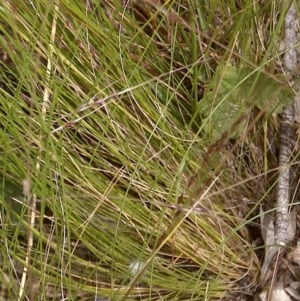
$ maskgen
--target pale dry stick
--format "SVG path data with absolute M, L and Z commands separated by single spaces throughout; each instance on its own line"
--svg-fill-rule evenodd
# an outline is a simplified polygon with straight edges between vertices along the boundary
M 46 79 L 45 86 L 43 94 L 42 107 L 42 118 L 46 121 L 46 116 L 49 103 L 50 89 L 49 84 L 51 76 L 52 70 L 52 61 L 54 50 L 55 37 L 56 33 L 57 21 L 59 9 L 59 0 L 54 1 L 54 11 L 52 24 L 50 41 L 49 48 L 49 53 L 47 61 L 46 74 Z M 18 301 L 21 301 L 25 290 L 28 267 L 30 263 L 30 257 L 33 245 L 33 233 L 31 229 L 35 228 L 36 209 L 37 197 L 34 193 L 30 202 L 29 210 L 30 216 L 30 221 L 28 234 L 27 241 L 27 252 L 21 280 L 19 290 Z M 39 172 L 41 164 L 42 145 L 40 146 L 38 155 L 36 161 L 36 171 Z M 40 137 L 42 141 L 42 133 Z
M 293 223 L 293 215 L 290 211 L 290 201 L 291 165 L 292 167 L 291 159 L 293 152 L 296 139 L 296 134 L 294 129 L 295 119 L 295 106 L 296 96 L 294 103 L 286 108 L 281 115 L 280 130 L 280 143 L 279 158 L 277 191 L 276 204 L 276 215 L 273 241 L 269 241 L 275 246 L 266 250 L 265 260 L 263 264 L 260 285 L 265 284 L 270 280 L 268 293 L 264 290 L 260 295 L 260 300 L 275 300 L 278 296 L 280 290 L 284 292 L 284 290 L 280 288 L 276 282 L 276 278 L 278 267 L 278 259 L 284 248 L 294 238 L 295 232 L 290 230 Z M 297 53 L 296 48 L 297 42 L 297 26 L 299 21 L 297 15 L 296 5 L 293 1 L 285 16 L 284 41 L 286 51 L 284 52 L 283 62 L 284 70 L 288 79 L 292 81 L 297 71 Z M 270 263 L 276 260 L 272 278 L 268 280 L 267 272 L 270 268 Z M 272 231 L 269 230 L 269 235 Z
M 286 246 L 293 238 L 289 235 L 287 231 L 291 216 L 289 205 L 290 201 L 291 168 L 291 157 L 293 152 L 294 144 L 296 140 L 296 135 L 294 130 L 295 116 L 295 106 L 294 103 L 284 110 L 281 117 L 280 132 L 279 168 L 279 172 L 277 188 L 276 211 L 275 236 L 275 245 L 280 246 L 277 251 L 277 256 L 280 254 L 282 247 Z M 297 42 L 297 23 L 299 22 L 295 3 L 292 3 L 285 17 L 285 31 L 284 42 L 286 49 L 283 59 L 284 69 L 288 78 L 294 72 L 297 67 L 297 52 L 295 48 Z M 269 293 L 268 299 L 274 294 L 271 287 L 271 293 Z
M 280 142 L 279 165 L 279 173 L 277 190 L 276 211 L 275 243 L 275 244 L 284 246 L 288 243 L 290 239 L 287 235 L 286 230 L 288 226 L 289 220 L 290 184 L 291 181 L 290 176 L 290 162 L 293 151 L 294 143 L 296 140 L 296 135 L 294 129 L 295 116 L 294 109 L 294 103 L 287 107 L 282 114 L 280 128 Z M 297 67 L 297 53 L 295 46 L 297 43 L 297 24 L 299 21 L 297 17 L 297 12 L 295 3 L 293 3 L 289 9 L 285 18 L 285 36 L 284 40 L 286 49 L 283 60 L 285 71 L 288 77 Z

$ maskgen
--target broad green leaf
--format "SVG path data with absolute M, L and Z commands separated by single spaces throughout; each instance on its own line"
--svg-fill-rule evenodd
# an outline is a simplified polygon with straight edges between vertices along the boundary
M 294 94 L 292 88 L 285 82 L 283 75 L 277 75 L 271 78 L 261 71 L 243 67 L 237 68 L 229 64 L 225 65 L 220 65 L 217 69 L 209 89 L 205 94 L 200 103 L 200 109 L 204 117 L 206 122 L 204 126 L 205 132 L 211 136 L 213 140 L 218 139 L 226 131 L 230 129 L 236 120 L 254 106 L 269 113 L 280 113 L 288 104 L 292 103 Z M 240 133 L 243 127 L 242 122 L 234 131 L 230 133 L 230 137 L 237 137 Z

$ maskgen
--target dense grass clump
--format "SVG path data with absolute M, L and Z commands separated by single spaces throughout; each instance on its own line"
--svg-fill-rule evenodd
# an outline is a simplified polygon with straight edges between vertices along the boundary
M 262 201 L 272 197 L 272 170 L 276 165 L 276 113 L 286 95 L 290 95 L 287 81 L 276 73 L 281 73 L 279 43 L 286 7 L 277 7 L 274 1 L 247 1 L 241 6 L 238 1 L 91 1 L 6 1 L 0 2 L 1 37 L 0 128 L 1 145 L 0 170 L 2 177 L 1 247 L 1 280 L 7 287 L 8 300 L 62 300 L 94 300 L 98 296 L 111 300 L 224 300 L 238 294 L 249 294 L 257 281 L 260 265 L 254 242 L 260 236 L 256 233 L 258 208 Z M 261 77 L 274 93 L 262 103 L 253 101 Z M 275 137 L 270 144 L 269 136 Z

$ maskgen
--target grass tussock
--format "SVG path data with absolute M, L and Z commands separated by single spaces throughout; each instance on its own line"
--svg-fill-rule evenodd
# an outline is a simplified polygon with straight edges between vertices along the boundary
M 70 299 L 90 300 L 96 296 L 119 300 L 218 300 L 243 292 L 256 283 L 260 263 L 253 245 L 253 236 L 247 225 L 254 225 L 258 204 L 269 195 L 269 172 L 274 166 L 274 155 L 267 145 L 267 132 L 276 129 L 276 119 L 246 100 L 242 104 L 246 110 L 235 116 L 215 140 L 206 129 L 216 109 L 212 100 L 210 115 L 203 117 L 200 101 L 210 87 L 217 66 L 222 62 L 262 69 L 271 75 L 280 71 L 278 46 L 284 13 L 288 6 L 279 9 L 272 1 L 247 1 L 241 6 L 238 1 L 120 1 L 40 1 L 26 2 L 0 1 L 1 51 L 0 118 L 2 193 L 1 232 L 2 260 L 1 277 L 7 280 L 8 300 L 15 300 L 20 290 L 19 278 L 27 264 L 27 280 L 21 300 L 59 300 L 62 295 Z M 34 238 L 30 253 L 30 264 L 26 263 L 29 229 Z M 30 183 L 30 193 L 22 197 L 22 182 L 26 178 Z M 36 216 L 34 225 L 28 227 L 33 204 Z M 232 133 L 238 128 L 238 135 Z

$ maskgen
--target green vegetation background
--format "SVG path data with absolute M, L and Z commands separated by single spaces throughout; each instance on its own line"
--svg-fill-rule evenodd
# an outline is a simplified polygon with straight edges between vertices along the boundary
M 290 1 L 278 6 L 277 1 L 200 1 L 196 0 L 168 1 L 92 1 L 4 1 L 0 2 L 1 61 L 0 76 L 0 113 L 1 235 L 1 282 L 7 286 L 7 300 L 15 300 L 20 293 L 20 284 L 16 279 L 22 275 L 24 263 L 28 267 L 25 291 L 20 300 L 57 300 L 62 293 L 72 300 L 95 300 L 101 297 L 116 300 L 225 300 L 250 291 L 257 281 L 260 267 L 260 254 L 253 245 L 258 227 L 258 207 L 262 201 L 272 199 L 276 155 L 278 122 L 276 114 L 292 100 L 293 91 L 280 66 L 283 21 Z M 29 227 L 29 218 L 35 205 L 35 224 Z M 33 238 L 32 250 L 27 246 L 30 234 Z M 22 191 L 29 182 L 31 191 Z M 24 260 L 29 252 L 30 261 L 27 265 Z

